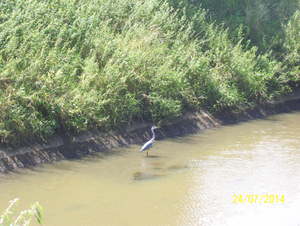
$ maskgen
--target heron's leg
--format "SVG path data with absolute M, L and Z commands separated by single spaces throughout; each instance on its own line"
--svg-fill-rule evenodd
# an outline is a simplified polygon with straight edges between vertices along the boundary
M 149 148 L 146 153 L 147 157 L 148 156 L 148 152 Z

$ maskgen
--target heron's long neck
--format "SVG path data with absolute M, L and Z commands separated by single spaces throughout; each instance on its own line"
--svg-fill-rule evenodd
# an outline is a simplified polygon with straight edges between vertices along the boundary
M 152 140 L 155 140 L 155 134 L 153 128 L 151 128 L 151 130 L 153 134 Z

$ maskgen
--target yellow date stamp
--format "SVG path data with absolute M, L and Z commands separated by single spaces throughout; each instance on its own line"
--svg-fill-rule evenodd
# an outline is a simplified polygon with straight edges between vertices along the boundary
M 233 195 L 233 203 L 283 203 L 285 202 L 284 195 L 266 195 L 268 194 L 258 195 L 251 194 L 249 195 Z

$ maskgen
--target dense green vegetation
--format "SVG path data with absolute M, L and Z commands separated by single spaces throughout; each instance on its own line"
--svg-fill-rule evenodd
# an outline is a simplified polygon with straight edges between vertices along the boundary
M 107 130 L 116 127 L 120 128 L 137 119 L 158 122 L 180 116 L 186 110 L 196 111 L 204 107 L 212 111 L 218 111 L 239 113 L 245 108 L 257 103 L 267 104 L 272 98 L 284 91 L 290 90 L 299 83 L 299 76 L 300 24 L 298 11 L 299 1 L 263 0 L 249 1 L 245 0 L 217 1 L 202 1 L 202 8 L 198 5 L 198 1 L 156 0 L 27 0 L 1 0 L 0 5 L 0 132 L 1 142 L 12 148 L 33 141 L 49 139 L 55 132 L 70 136 L 78 132 L 96 128 Z M 261 6 L 266 6 L 267 17 L 257 14 Z M 257 10 L 250 18 L 247 9 L 252 6 Z
M 259 48 L 259 52 L 270 52 L 272 49 L 278 58 L 284 51 L 283 44 L 285 37 L 285 31 L 281 24 L 287 24 L 291 17 L 299 7 L 299 0 L 230 0 L 226 1 L 218 0 L 210 1 L 212 0 L 201 0 L 202 7 L 210 9 L 207 15 L 207 17 L 213 21 L 217 21 L 219 24 L 224 23 L 225 28 L 229 28 L 229 36 L 234 40 L 238 41 L 238 35 L 237 33 L 242 24 L 245 40 L 251 40 L 251 46 L 256 46 Z

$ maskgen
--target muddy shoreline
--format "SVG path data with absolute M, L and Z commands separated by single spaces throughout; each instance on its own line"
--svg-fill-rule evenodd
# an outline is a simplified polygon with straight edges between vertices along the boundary
M 65 137 L 57 135 L 51 140 L 43 144 L 37 144 L 12 150 L 0 148 L 0 172 L 4 172 L 19 168 L 45 163 L 62 159 L 66 159 L 96 152 L 109 152 L 110 149 L 131 144 L 141 144 L 150 139 L 152 135 L 150 129 L 151 124 L 143 122 L 135 122 L 125 130 L 109 133 L 104 133 L 100 131 L 95 131 L 85 132 L 79 135 L 72 141 Z M 156 130 L 156 139 L 159 139 L 193 133 L 201 130 L 218 126 L 240 122 L 263 117 L 274 114 L 300 109 L 300 89 L 291 93 L 287 94 L 276 100 L 272 106 L 256 106 L 252 109 L 247 109 L 245 113 L 237 116 L 232 115 L 216 114 L 212 115 L 204 110 L 198 113 L 188 113 L 179 119 L 166 122 L 161 125 L 161 128 Z

